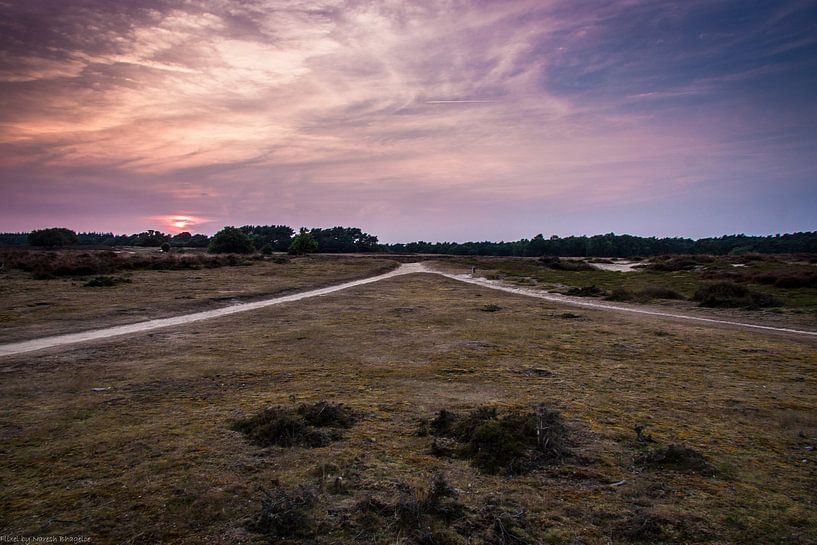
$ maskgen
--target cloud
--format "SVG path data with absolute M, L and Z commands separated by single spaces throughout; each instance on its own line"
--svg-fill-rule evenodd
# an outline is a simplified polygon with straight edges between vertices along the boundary
M 82 3 L 28 3 L 0 27 L 0 171 L 6 176 L 31 179 L 58 192 L 64 179 L 94 180 L 110 205 L 130 208 L 115 197 L 144 193 L 130 212 L 133 222 L 177 216 L 211 218 L 213 223 L 278 222 L 272 214 L 285 214 L 294 225 L 325 218 L 328 223 L 359 222 L 390 230 L 389 219 L 405 216 L 404 233 L 425 214 L 451 229 L 440 213 L 484 218 L 494 203 L 512 217 L 514 205 L 581 210 L 659 199 L 716 183 L 723 175 L 782 176 L 774 162 L 785 155 L 793 169 L 802 169 L 808 158 L 782 139 L 767 140 L 762 158 L 744 135 L 785 132 L 804 120 L 800 106 L 783 106 L 776 90 L 759 96 L 756 83 L 791 77 L 790 89 L 806 89 L 811 81 L 793 76 L 815 63 L 800 57 L 812 44 L 794 16 L 803 13 L 793 4 L 768 21 L 764 12 L 747 11 L 741 19 L 721 4 L 638 0 L 597 2 L 537 1 L 488 2 L 456 0 L 442 2 L 230 0 L 107 2 L 90 0 Z M 756 120 L 748 117 L 762 103 L 770 114 Z M 15 186 L 19 198 L 35 204 L 38 198 Z M 512 229 L 523 232 L 534 229 L 531 220 Z M 798 150 L 815 139 L 800 135 Z

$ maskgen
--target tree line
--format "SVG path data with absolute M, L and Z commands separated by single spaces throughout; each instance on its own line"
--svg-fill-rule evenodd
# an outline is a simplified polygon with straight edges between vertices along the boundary
M 541 234 L 517 241 L 447 242 L 416 242 L 379 245 L 378 238 L 355 227 L 303 228 L 298 233 L 287 225 L 246 225 L 241 227 L 226 227 L 211 237 L 185 232 L 173 235 L 151 230 L 131 235 L 116 235 L 112 233 L 76 232 L 66 228 L 55 228 L 36 230 L 29 233 L 0 233 L 0 246 L 70 247 L 75 246 L 132 246 L 174 248 L 207 248 L 216 252 L 250 253 L 257 252 L 280 252 L 307 253 L 317 251 L 325 253 L 350 253 L 373 252 L 487 256 L 547 256 L 620 257 L 689 254 L 737 255 L 748 253 L 817 253 L 817 232 L 802 232 L 764 236 L 730 235 L 697 239 L 674 237 L 664 238 L 609 234 L 591 236 L 545 237 Z

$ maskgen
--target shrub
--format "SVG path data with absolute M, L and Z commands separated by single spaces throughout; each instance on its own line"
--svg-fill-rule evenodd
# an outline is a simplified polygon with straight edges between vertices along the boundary
M 254 253 L 255 249 L 250 237 L 239 229 L 229 226 L 222 229 L 211 238 L 208 248 L 208 252 L 213 253 L 225 253 L 248 254 Z
M 572 296 L 586 297 L 601 296 L 605 294 L 604 290 L 594 285 L 583 287 L 574 287 L 569 289 L 565 294 Z
M 166 253 L 170 251 L 171 247 L 170 243 L 167 242 L 163 242 L 160 247 L 161 251 Z
M 522 473 L 540 465 L 556 463 L 568 453 L 565 442 L 567 431 L 561 416 L 558 412 L 541 405 L 529 413 L 509 412 L 500 416 L 495 408 L 489 407 L 478 408 L 464 417 L 448 411 L 441 411 L 429 426 L 432 435 L 451 438 L 460 444 L 455 449 L 448 449 L 435 442 L 439 453 L 451 450 L 464 457 L 471 459 L 474 466 L 491 475 L 502 472 L 513 474 Z
M 636 299 L 636 294 L 624 288 L 615 288 L 606 298 L 607 300 L 614 301 L 618 301 L 622 302 L 629 301 Z
M 161 254 L 118 254 L 112 251 L 96 251 L 80 252 L 67 250 L 61 251 L 29 251 L 12 250 L 2 252 L 0 258 L 6 267 L 30 272 L 36 278 L 44 279 L 67 276 L 107 275 L 119 271 L 150 269 L 148 270 L 184 270 L 227 266 L 248 265 L 247 258 L 241 259 L 233 255 L 220 256 L 199 254 L 183 255 Z
M 686 298 L 681 294 L 669 288 L 654 286 L 653 286 L 642 289 L 639 293 L 640 296 L 648 298 L 658 299 L 682 300 Z
M 680 256 L 668 257 L 664 257 L 654 258 L 650 263 L 646 264 L 643 268 L 649 271 L 660 272 L 673 272 L 694 270 L 700 265 L 713 262 L 715 260 L 710 256 Z
M 548 256 L 539 258 L 538 262 L 540 265 L 553 270 L 568 271 L 584 271 L 597 270 L 592 265 L 582 260 L 578 260 L 572 259 L 568 260 L 564 260 L 557 257 L 552 257 Z
M 264 244 L 261 249 L 261 253 L 264 255 L 272 255 L 273 251 L 273 247 L 269 244 Z
M 494 304 L 489 304 L 484 306 L 479 310 L 486 312 L 496 312 L 502 309 L 503 308 L 499 306 Z
M 315 494 L 304 486 L 296 489 L 287 489 L 275 482 L 276 489 L 272 491 L 262 490 L 261 509 L 257 516 L 249 523 L 248 528 L 252 531 L 264 534 L 270 537 L 281 538 L 309 535 L 313 524 L 312 510 L 315 504 Z
M 389 526 L 389 521 L 394 521 L 401 534 L 410 535 L 414 543 L 423 543 L 436 544 L 461 542 L 461 538 L 454 533 L 450 533 L 447 527 L 454 521 L 462 518 L 466 508 L 457 500 L 457 493 L 447 482 L 442 474 L 436 473 L 422 492 L 405 483 L 397 483 L 397 487 L 400 491 L 399 496 L 392 502 L 386 502 L 370 496 L 366 497 L 355 505 L 353 510 L 360 535 L 367 534 L 373 538 L 384 528 Z M 376 542 L 386 542 L 384 539 Z
M 777 307 L 783 305 L 782 301 L 768 294 L 752 291 L 741 285 L 729 282 L 720 282 L 707 285 L 697 290 L 693 297 L 695 301 L 699 302 L 700 306 L 716 308 L 744 308 L 751 309 L 767 307 Z
M 703 475 L 710 476 L 715 474 L 715 470 L 702 453 L 686 446 L 677 444 L 671 444 L 666 446 L 661 446 L 651 450 L 640 456 L 637 460 L 638 463 L 649 467 L 674 470 L 674 471 L 697 473 Z
M 130 279 L 125 278 L 121 277 L 105 276 L 96 276 L 88 281 L 83 285 L 86 287 L 111 287 L 117 284 L 122 283 L 131 283 Z
M 648 287 L 636 292 L 632 292 L 623 288 L 614 289 L 610 295 L 606 297 L 607 300 L 614 301 L 630 301 L 647 302 L 653 299 L 685 299 L 681 294 L 669 288 L 657 287 Z
M 251 417 L 237 421 L 232 425 L 232 429 L 241 432 L 254 444 L 261 447 L 279 446 L 284 447 L 294 447 L 298 446 L 315 448 L 325 446 L 343 437 L 339 429 L 351 427 L 355 421 L 355 414 L 347 407 L 321 401 L 312 405 L 302 404 L 294 408 L 272 407 L 263 410 Z

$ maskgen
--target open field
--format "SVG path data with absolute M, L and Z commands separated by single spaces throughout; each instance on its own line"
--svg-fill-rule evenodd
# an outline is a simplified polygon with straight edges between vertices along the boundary
M 814 499 L 817 431 L 817 345 L 813 340 L 705 327 L 693 324 L 565 307 L 458 283 L 435 275 L 413 274 L 322 297 L 150 334 L 0 360 L 0 534 L 89 536 L 93 543 L 756 543 L 814 543 L 817 539 Z M 565 420 L 564 457 L 519 474 L 486 474 L 464 457 L 433 448 L 441 438 L 417 433 L 444 408 L 462 414 L 483 406 L 526 412 L 539 403 L 560 411 Z M 258 447 L 233 428 L 236 422 L 270 406 L 292 407 L 323 400 L 343 404 L 355 412 L 355 422 L 334 441 L 322 447 Z M 656 464 L 649 454 L 671 444 L 683 444 L 705 457 L 702 466 Z M 455 491 L 436 504 L 427 490 L 438 471 Z M 207 272 L 255 271 L 256 265 Z M 275 508 L 288 504 L 288 526 Z
M 95 275 L 76 276 L 37 280 L 29 273 L 13 269 L 0 271 L 0 343 L 9 342 L 128 323 L 220 307 L 244 301 L 301 290 L 320 287 L 377 274 L 392 269 L 398 264 L 388 259 L 360 259 L 349 257 L 324 257 L 319 258 L 303 257 L 278 257 L 249 261 L 246 265 L 190 270 L 146 270 L 118 271 L 112 274 L 114 278 L 128 280 L 104 287 L 85 286 Z
M 535 258 L 499 258 L 485 257 L 448 259 L 434 264 L 442 270 L 461 273 L 469 272 L 472 266 L 477 267 L 478 275 L 520 285 L 565 293 L 571 288 L 585 288 L 593 285 L 601 290 L 600 296 L 637 304 L 647 304 L 671 309 L 680 312 L 720 317 L 750 323 L 764 323 L 782 326 L 786 324 L 815 329 L 817 325 L 817 285 L 797 287 L 780 287 L 773 282 L 807 278 L 817 282 L 817 265 L 802 257 L 782 256 L 747 256 L 728 257 L 694 256 L 688 260 L 683 257 L 669 258 L 669 264 L 683 262 L 690 268 L 678 270 L 650 270 L 650 263 L 666 263 L 660 259 L 644 261 L 645 268 L 636 268 L 634 272 L 620 272 L 605 270 L 559 270 L 547 267 Z M 766 295 L 778 301 L 779 305 L 756 309 L 734 308 L 706 309 L 693 300 L 697 291 L 708 285 L 723 282 L 738 285 L 756 293 Z M 659 297 L 642 297 L 641 293 L 659 290 L 675 292 L 677 299 L 666 299 Z M 631 298 L 615 298 L 621 292 Z M 562 260 L 572 264 L 581 260 Z

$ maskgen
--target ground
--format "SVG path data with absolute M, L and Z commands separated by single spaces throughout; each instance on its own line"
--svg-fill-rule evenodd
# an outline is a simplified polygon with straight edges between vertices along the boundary
M 697 324 L 571 308 L 471 286 L 433 275 L 414 274 L 307 300 L 144 335 L 0 359 L 0 535 L 92 537 L 92 543 L 518 543 L 520 534 L 531 543 L 817 543 L 814 501 L 817 430 L 817 346 L 813 339 L 704 327 Z M 541 402 L 561 412 L 568 424 L 571 456 L 523 475 L 485 475 L 465 459 L 432 455 L 432 438 L 416 432 L 442 409 L 466 412 L 479 406 L 525 411 Z M 256 447 L 232 427 L 235 422 L 270 406 L 290 407 L 324 400 L 350 406 L 360 417 L 340 440 L 319 448 Z M 380 511 L 377 532 L 367 526 L 367 505 L 391 505 L 413 487 L 422 495 L 434 473 L 442 473 L 463 508 L 455 524 L 425 518 L 421 529 Z M 296 536 L 279 538 L 252 531 L 266 493 L 302 487 L 316 497 Z M 641 461 L 645 451 L 678 443 L 702 453 L 713 469 L 712 474 L 649 466 Z M 637 440 L 636 425 L 650 439 L 652 443 Z M 516 525 L 507 536 L 496 529 Z
M 0 343 L 4 343 L 114 325 L 118 325 L 230 305 L 234 303 L 324 286 L 373 275 L 389 270 L 397 265 L 394 261 L 386 259 L 279 257 L 248 261 L 248 265 L 195 270 L 140 270 L 115 273 L 114 277 L 130 280 L 111 287 L 89 287 L 85 285 L 91 277 L 67 277 L 34 281 L 29 273 L 17 270 L 8 270 L 0 273 Z

